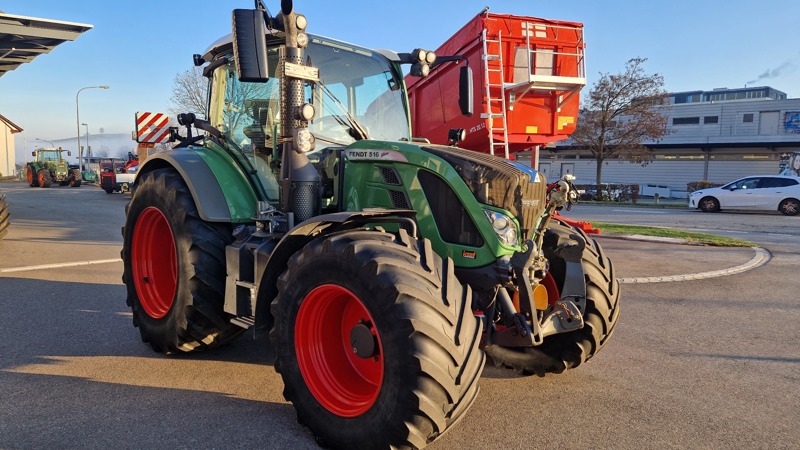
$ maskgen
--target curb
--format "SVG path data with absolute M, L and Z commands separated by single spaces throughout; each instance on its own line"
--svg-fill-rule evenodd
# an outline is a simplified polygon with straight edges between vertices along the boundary
M 667 276 L 624 278 L 618 278 L 619 283 L 624 284 L 636 284 L 666 282 L 688 281 L 713 278 L 741 273 L 760 267 L 768 263 L 771 259 L 771 254 L 768 250 L 758 247 L 750 247 L 755 251 L 755 256 L 749 261 L 741 265 L 725 269 L 699 273 Z

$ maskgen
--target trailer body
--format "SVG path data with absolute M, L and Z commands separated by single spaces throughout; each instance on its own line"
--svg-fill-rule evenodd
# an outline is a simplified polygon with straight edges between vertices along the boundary
M 407 77 L 413 136 L 429 139 L 433 143 L 447 144 L 449 129 L 464 129 L 467 137 L 458 145 L 463 148 L 505 157 L 567 138 L 575 129 L 579 105 L 578 91 L 586 84 L 584 54 L 583 24 L 507 14 L 494 14 L 485 10 L 471 20 L 436 50 L 436 55 L 464 55 L 466 62 L 439 64 L 426 78 Z M 475 74 L 473 93 L 475 113 L 470 117 L 464 117 L 451 99 L 456 98 L 460 64 L 469 64 Z

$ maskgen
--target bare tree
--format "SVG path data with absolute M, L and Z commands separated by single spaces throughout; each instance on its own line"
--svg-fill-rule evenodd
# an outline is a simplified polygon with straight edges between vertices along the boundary
M 577 127 L 571 137 L 576 147 L 589 150 L 596 161 L 596 183 L 601 186 L 603 162 L 608 159 L 618 159 L 645 165 L 652 160 L 652 153 L 642 142 L 658 140 L 667 133 L 667 105 L 668 92 L 663 89 L 664 80 L 660 74 L 646 74 L 643 67 L 646 58 L 637 57 L 629 60 L 626 64 L 624 72 L 617 74 L 603 73 L 590 92 L 580 111 Z
M 170 99 L 170 107 L 169 111 L 172 116 L 176 116 L 177 114 L 190 112 L 195 114 L 199 118 L 205 118 L 208 88 L 208 80 L 202 76 L 202 68 L 198 67 L 193 68 L 177 74 L 173 82 L 172 95 Z

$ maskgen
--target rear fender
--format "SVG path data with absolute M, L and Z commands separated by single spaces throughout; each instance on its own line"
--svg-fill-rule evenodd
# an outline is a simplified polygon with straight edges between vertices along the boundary
M 258 200 L 254 191 L 248 180 L 236 164 L 221 154 L 201 147 L 191 147 L 183 149 L 156 153 L 148 157 L 137 172 L 135 184 L 145 174 L 161 168 L 171 168 L 177 171 L 186 183 L 197 207 L 201 219 L 208 222 L 223 222 L 234 223 L 251 222 L 255 214 Z

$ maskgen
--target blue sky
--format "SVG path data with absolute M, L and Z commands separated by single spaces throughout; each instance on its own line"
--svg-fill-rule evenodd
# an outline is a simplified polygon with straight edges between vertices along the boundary
M 584 22 L 589 88 L 601 73 L 619 73 L 628 59 L 639 56 L 648 58 L 646 71 L 664 75 L 666 90 L 674 91 L 768 85 L 800 98 L 800 3 L 795 0 L 772 0 L 765 2 L 686 0 L 659 1 L 587 0 L 570 1 L 452 0 L 428 1 L 408 0 L 401 2 L 295 0 L 295 9 L 309 18 L 309 31 L 370 47 L 407 51 L 417 47 L 434 49 L 486 6 L 493 12 Z M 0 113 L 26 130 L 16 135 L 17 159 L 21 162 L 24 150 L 40 144 L 35 138 L 57 140 L 76 136 L 76 92 L 84 86 L 109 85 L 109 90 L 91 89 L 80 92 L 81 121 L 89 124 L 89 133 L 131 133 L 136 111 L 166 111 L 174 77 L 191 67 L 191 54 L 203 52 L 211 42 L 230 32 L 230 9 L 253 7 L 251 0 L 180 0 L 131 2 L 40 0 L 0 1 L 0 8 L 4 13 L 90 24 L 95 26 L 75 41 L 62 44 L 53 51 L 0 77 Z M 264 1 L 273 13 L 279 10 L 278 0 Z

